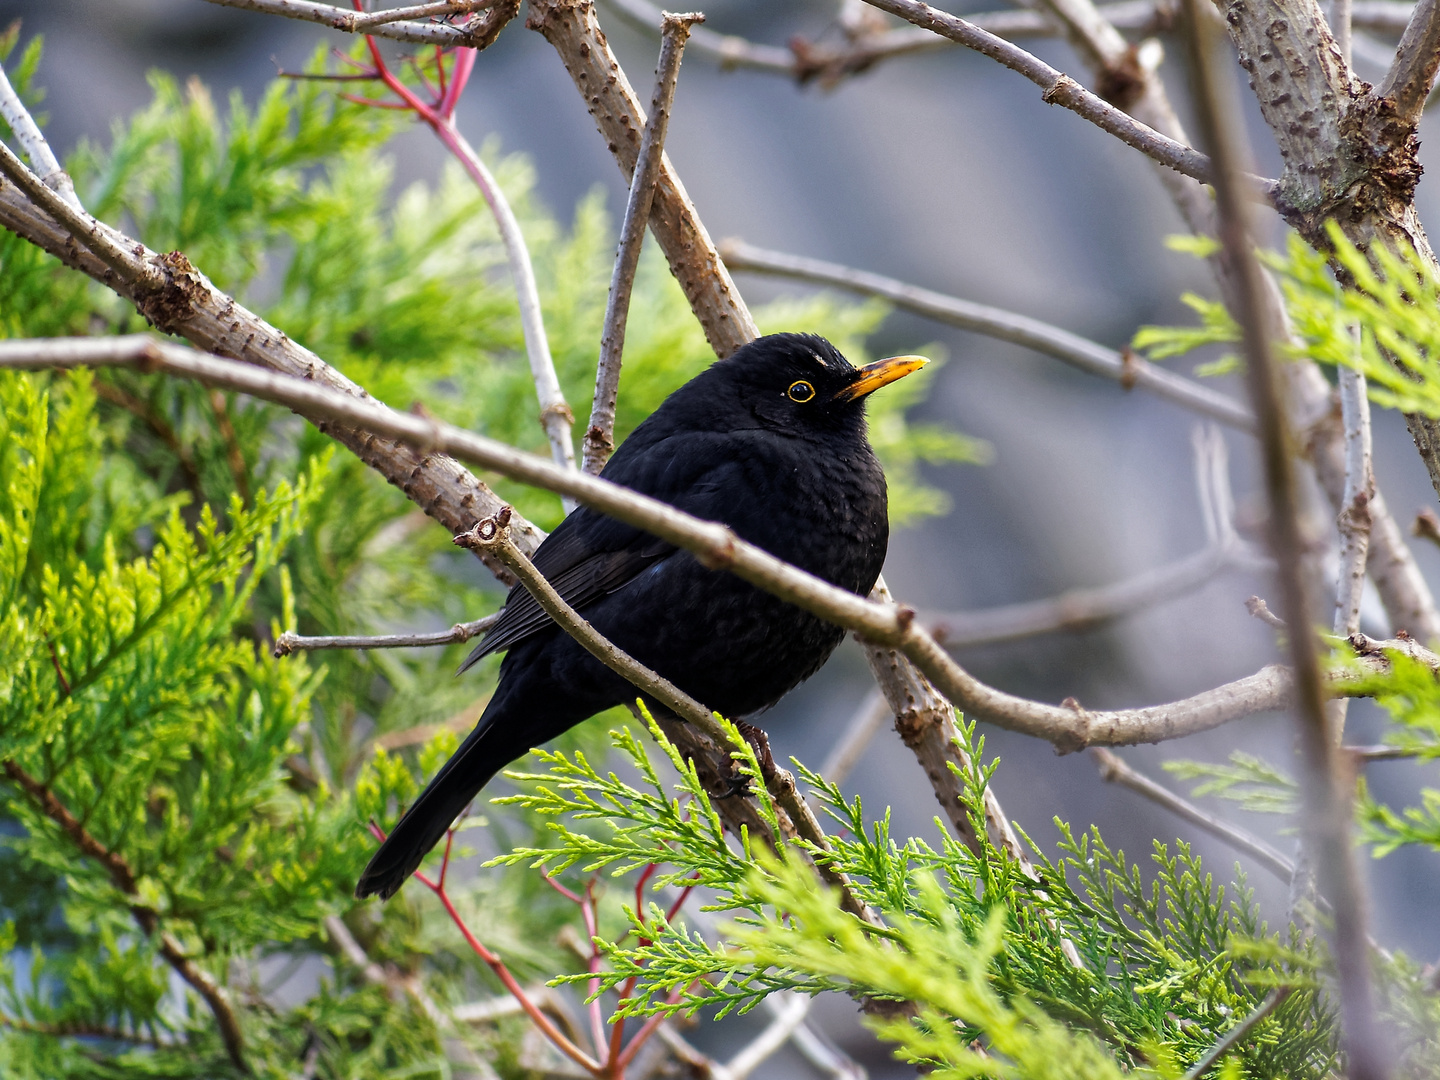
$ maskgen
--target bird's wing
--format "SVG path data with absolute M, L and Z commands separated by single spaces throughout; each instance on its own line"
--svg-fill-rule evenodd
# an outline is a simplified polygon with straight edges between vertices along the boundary
M 675 553 L 676 547 L 631 526 L 584 507 L 573 512 L 550 534 L 533 555 L 532 562 L 571 607 L 579 610 L 622 587 L 649 567 Z M 622 445 L 601 476 L 660 499 L 705 519 L 724 520 L 726 502 L 734 498 L 739 464 L 733 457 L 717 457 L 698 444 L 710 441 L 706 433 L 680 433 L 654 441 L 636 440 L 637 431 Z M 549 624 L 550 618 L 522 585 L 512 588 L 501 618 L 460 666 L 461 673 L 487 655 L 505 650 Z

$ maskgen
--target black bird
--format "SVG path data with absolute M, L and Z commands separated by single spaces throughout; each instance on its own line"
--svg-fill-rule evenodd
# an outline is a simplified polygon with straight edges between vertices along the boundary
M 866 438 L 865 395 L 923 366 L 921 357 L 899 356 L 855 369 L 828 340 L 810 334 L 776 334 L 750 343 L 679 388 L 623 442 L 600 475 L 700 517 L 725 523 L 744 539 L 838 586 L 863 595 L 872 588 L 882 568 L 889 538 L 885 476 Z M 689 553 L 583 506 L 569 515 L 538 549 L 532 561 L 563 597 L 609 640 L 710 708 L 735 719 L 764 710 L 819 669 L 843 638 L 842 630 L 723 571 L 708 571 Z M 550 619 L 520 584 L 510 592 L 503 615 L 460 668 L 462 672 L 486 655 L 507 649 L 497 690 L 473 731 L 405 814 L 371 860 L 356 886 L 356 897 L 393 895 L 481 788 L 506 764 L 594 714 L 640 696 L 634 686 L 601 664 Z

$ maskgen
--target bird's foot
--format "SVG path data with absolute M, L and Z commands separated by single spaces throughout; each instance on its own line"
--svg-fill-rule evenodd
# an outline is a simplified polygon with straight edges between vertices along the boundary
M 768 735 L 762 728 L 743 721 L 736 721 L 736 726 L 739 732 L 751 746 L 754 751 L 761 770 L 762 776 L 768 776 L 776 772 L 776 764 L 769 744 Z

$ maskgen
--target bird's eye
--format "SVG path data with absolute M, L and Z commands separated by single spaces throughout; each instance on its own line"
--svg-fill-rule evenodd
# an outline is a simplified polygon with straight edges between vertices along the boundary
M 788 387 L 787 394 L 792 400 L 798 403 L 806 403 L 815 396 L 816 392 L 812 384 L 804 380 L 800 380 L 793 383 Z

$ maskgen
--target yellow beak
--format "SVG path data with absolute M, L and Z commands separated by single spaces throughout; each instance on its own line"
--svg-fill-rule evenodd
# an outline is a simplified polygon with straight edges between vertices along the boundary
M 834 396 L 840 401 L 852 401 L 868 395 L 876 390 L 917 370 L 929 363 L 928 359 L 917 355 L 901 355 L 876 361 L 859 369 L 859 378 Z

